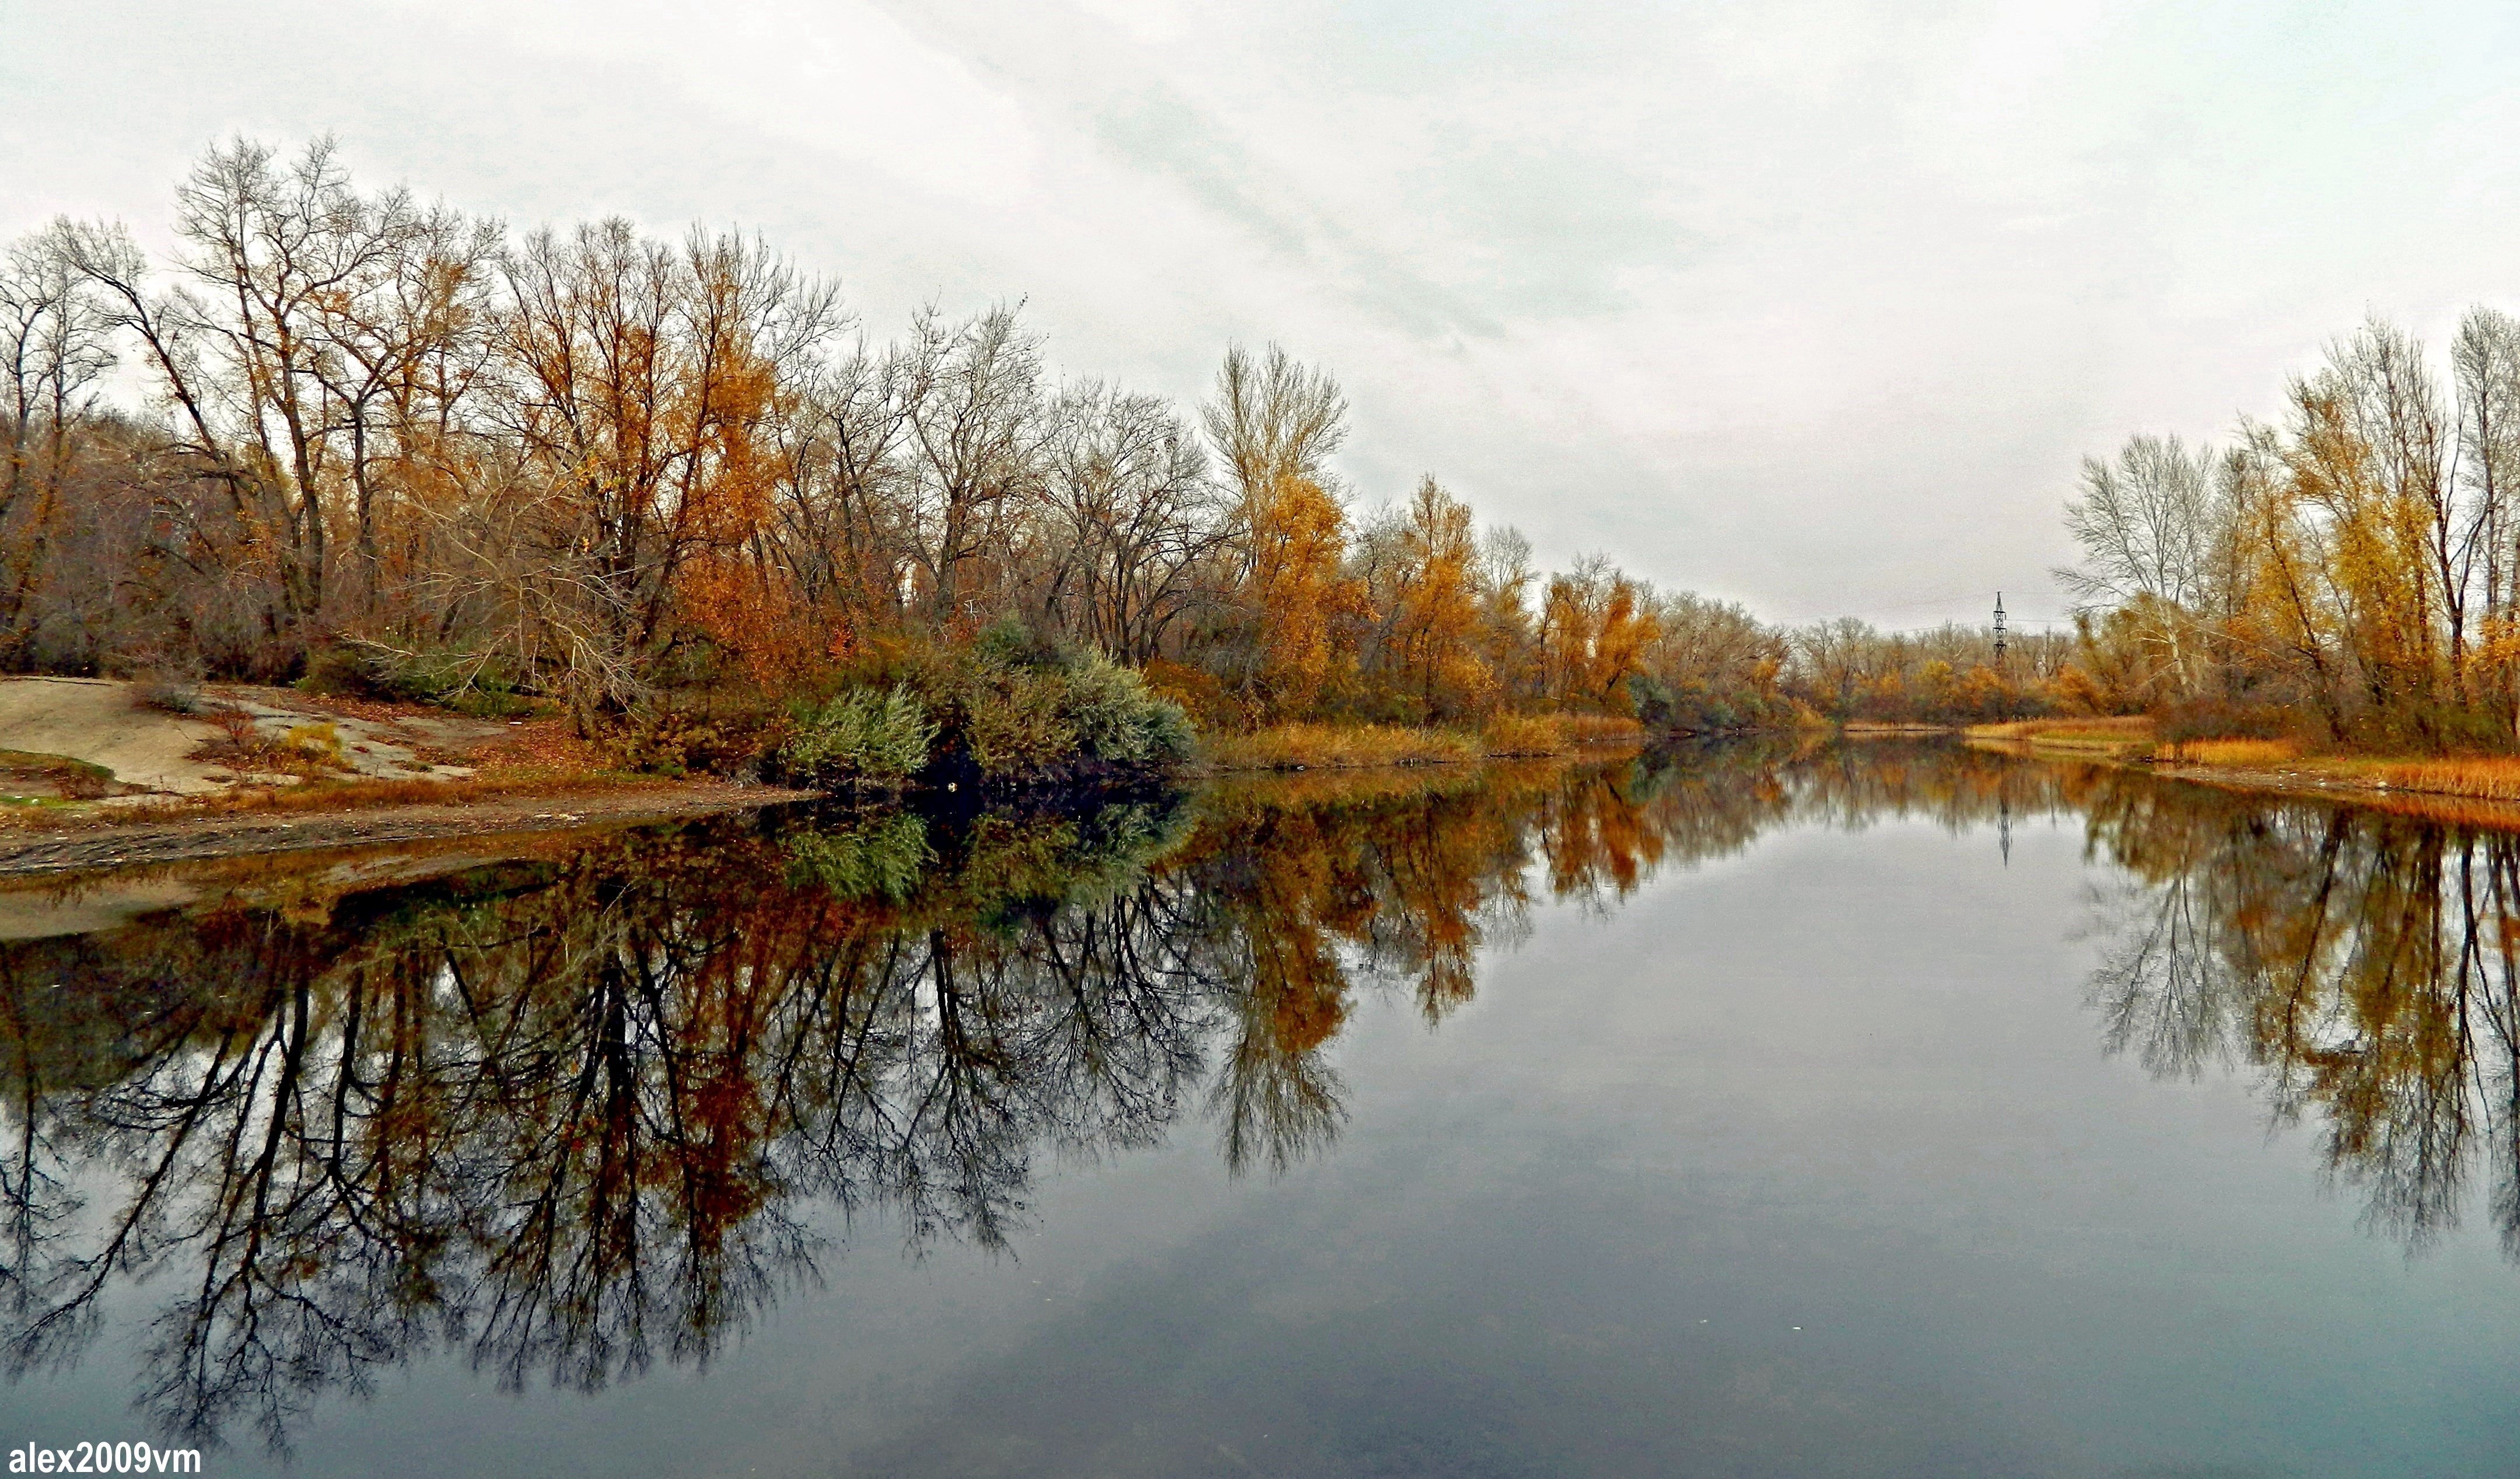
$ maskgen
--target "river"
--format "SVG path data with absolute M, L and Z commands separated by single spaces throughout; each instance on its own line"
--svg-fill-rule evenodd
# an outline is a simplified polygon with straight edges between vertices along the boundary
M 633 831 L 159 870 L 0 895 L 3 1447 L 137 1439 L 204 1451 L 202 1473 L 647 1475 L 2491 1475 L 2520 1469 L 2520 837 L 2301 798 L 2242 797 L 2135 774 L 1907 741 L 1670 750 L 1609 765 L 1291 777 L 979 815 L 790 810 Z

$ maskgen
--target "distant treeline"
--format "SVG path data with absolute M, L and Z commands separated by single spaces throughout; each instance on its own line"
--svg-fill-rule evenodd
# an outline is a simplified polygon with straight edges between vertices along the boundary
M 2090 708 L 2165 710 L 2191 732 L 2308 732 L 2304 738 L 2372 747 L 2509 747 L 2520 720 L 2520 321 L 2481 307 L 2466 314 L 2452 342 L 2446 381 L 2420 341 L 2378 318 L 2330 346 L 2317 371 L 2292 378 L 2275 421 L 2242 420 L 2229 446 L 2187 446 L 2175 436 L 2134 436 L 2112 460 L 2090 459 L 2068 521 L 2087 558 L 2060 575 L 2091 603 L 2071 695 Z
M 328 141 L 289 157 L 243 140 L 207 152 L 176 194 L 174 260 L 152 264 L 121 226 L 63 219 L 11 246 L 0 268 L 0 352 L 7 356 L 0 497 L 0 665 L 16 671 L 130 672 L 347 684 L 423 696 L 524 695 L 561 701 L 590 730 L 709 695 L 785 699 L 883 683 L 994 632 L 995 651 L 1107 654 L 1208 726 L 1239 730 L 1294 720 L 1473 724 L 1500 713 L 1605 712 L 1696 732 L 1774 725 L 1807 717 L 1986 717 L 2046 706 L 2059 659 L 2034 646 L 2000 672 L 1982 631 L 1889 638 L 1846 621 L 1796 633 L 1766 627 L 1734 605 L 1657 591 L 1598 557 L 1544 574 L 1514 529 L 1488 527 L 1432 475 L 1372 513 L 1330 466 L 1349 429 L 1339 385 L 1278 348 L 1228 350 L 1208 401 L 1192 410 L 1098 380 L 1058 378 L 1015 308 L 920 313 L 896 342 L 867 337 L 836 292 L 750 237 L 703 233 L 658 242 L 619 219 L 528 232 L 352 181 Z

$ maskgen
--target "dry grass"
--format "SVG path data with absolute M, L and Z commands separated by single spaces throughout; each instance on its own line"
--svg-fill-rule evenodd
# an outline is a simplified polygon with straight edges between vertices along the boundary
M 2223 740 L 2197 740 L 2156 746 L 2154 758 L 2163 762 L 2235 768 L 2265 768 L 2297 763 L 2301 759 L 2298 743 L 2288 740 L 2227 739 Z
M 2520 800 L 2520 756 L 2469 756 L 2390 763 L 2380 767 L 2380 779 L 2393 789 L 2502 800 Z
M 2479 755 L 2419 758 L 2305 752 L 2300 740 L 2235 738 L 2151 742 L 2151 720 L 2139 716 L 2114 719 L 2054 719 L 1971 727 L 1969 738 L 2028 742 L 2035 751 L 2087 754 L 2187 768 L 2192 779 L 2224 781 L 2205 772 L 2229 771 L 2228 784 L 2353 798 L 2357 802 L 2440 820 L 2510 827 L 2512 815 L 2484 806 L 2461 810 L 2458 803 L 2520 803 L 2520 756 Z
M 1588 745 L 1642 743 L 1644 728 L 1635 719 L 1607 715 L 1552 714 L 1547 715 L 1500 715 L 1490 721 L 1479 738 L 1485 754 L 1494 757 L 1557 756 Z
M 1297 724 L 1279 726 L 1240 736 L 1210 736 L 1202 740 L 1203 758 L 1212 767 L 1227 770 L 1282 770 L 1459 763 L 1479 759 L 1482 751 L 1475 737 L 1454 731 L 1377 726 L 1344 726 Z
M 2520 802 L 2520 756 L 2477 755 L 2413 759 L 2348 755 L 2304 755 L 2292 740 L 2222 740 L 2160 746 L 2157 761 L 2210 770 L 2266 771 L 2280 768 L 2297 785 L 2318 789 L 2373 792 L 2392 797 L 2441 797 L 2492 802 Z M 2381 797 L 2368 795 L 2359 798 L 2375 805 Z M 2509 817 L 2500 815 L 2496 825 L 2509 826 Z
M 1209 768 L 1222 771 L 1335 769 L 1466 763 L 1487 759 L 1558 756 L 1589 747 L 1642 743 L 1645 733 L 1636 720 L 1614 716 L 1552 714 L 1535 716 L 1500 715 L 1478 733 L 1446 729 L 1366 725 L 1284 724 L 1246 735 L 1211 735 L 1202 740 L 1202 758 Z
M 2143 716 L 2035 719 L 1967 727 L 1963 734 L 1972 741 L 1996 741 L 2028 747 L 2033 753 L 2087 760 L 2143 759 L 2151 755 L 2154 745 L 2152 720 Z
M 1557 730 L 1562 740 L 1571 744 L 1642 743 L 1645 736 L 1644 726 L 1634 718 L 1601 714 L 1561 714 L 1546 716 Z
M 1560 726 L 1552 720 L 1556 716 L 1499 715 L 1489 722 L 1479 737 L 1482 749 L 1487 755 L 1514 757 L 1554 755 L 1565 747 L 1566 740 Z
M 2038 740 L 2061 742 L 2121 743 L 2152 738 L 2154 721 L 2146 715 L 2130 716 L 2047 718 L 1969 726 L 1965 732 L 1970 738 Z

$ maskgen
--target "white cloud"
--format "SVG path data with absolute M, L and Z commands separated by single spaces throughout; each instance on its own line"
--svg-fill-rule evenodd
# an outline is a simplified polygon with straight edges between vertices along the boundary
M 1914 625 L 1920 592 L 1973 617 L 1997 585 L 2038 610 L 2047 567 L 2067 556 L 2055 515 L 2080 455 L 2141 427 L 2212 435 L 2371 305 L 2437 334 L 2465 301 L 2508 295 L 2505 245 L 2520 224 L 2507 155 L 2518 19 L 2480 5 L 2318 12 L 2087 0 L 1661 5 L 1291 0 L 1268 8 L 1179 0 L 931 0 L 916 4 L 417 4 L 354 14 L 298 0 L 252 8 L 136 3 L 0 11 L 0 232 L 65 209 L 162 224 L 170 184 L 202 143 L 235 129 L 282 140 L 334 130 L 361 169 L 521 221 L 619 210 L 663 230 L 696 218 L 756 224 L 807 264 L 836 273 L 878 331 L 932 295 L 954 308 L 1020 296 L 1067 367 L 1194 396 L 1227 337 L 1279 338 L 1341 374 L 1359 410 L 1350 472 L 1371 498 L 1433 470 L 1559 559 L 1599 547 L 1660 582 L 1719 591 L 1789 619 L 1853 609 Z

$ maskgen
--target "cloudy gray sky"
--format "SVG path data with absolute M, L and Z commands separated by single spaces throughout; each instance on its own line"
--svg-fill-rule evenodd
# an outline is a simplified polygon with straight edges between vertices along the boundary
M 1736 598 L 1775 620 L 1853 612 L 1897 628 L 1981 614 L 1995 587 L 2034 618 L 2061 609 L 2046 569 L 2070 555 L 2057 524 L 2080 457 L 2139 428 L 2217 434 L 2371 308 L 2441 339 L 2461 307 L 2520 290 L 2520 7 L 2482 4 L 1920 3 L 1536 4 L 1505 0 L 941 0 L 934 4 L 439 0 L 424 5 L 0 0 L 0 236 L 61 213 L 116 215 L 160 242 L 173 184 L 203 145 L 233 131 L 290 143 L 330 130 L 360 174 L 524 223 L 617 211 L 664 232 L 695 220 L 750 225 L 843 287 L 872 331 L 890 334 L 926 298 L 956 310 L 1019 297 L 1063 370 L 1195 397 L 1228 339 L 1276 339 L 1339 374 L 1356 407 L 1346 472 L 1370 505 L 1431 471 L 1558 562 L 1597 548 L 1659 583 Z

